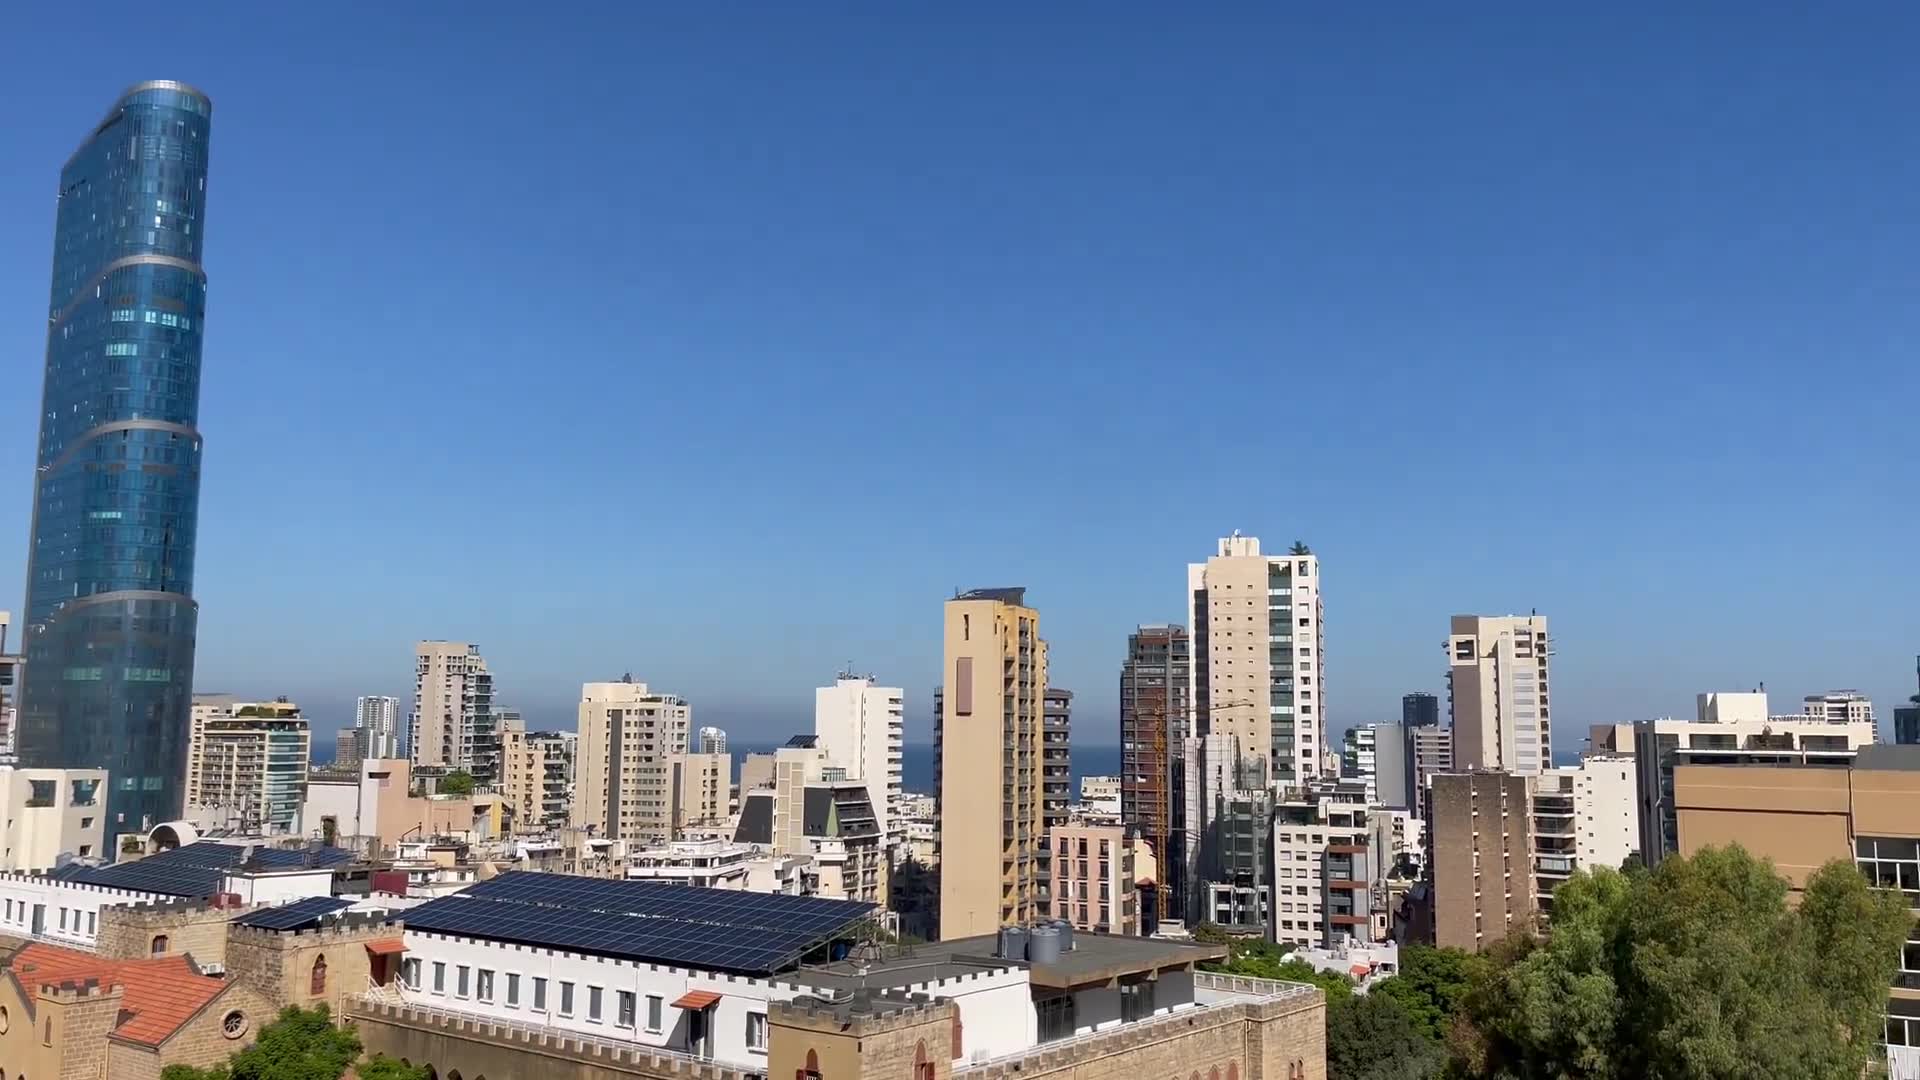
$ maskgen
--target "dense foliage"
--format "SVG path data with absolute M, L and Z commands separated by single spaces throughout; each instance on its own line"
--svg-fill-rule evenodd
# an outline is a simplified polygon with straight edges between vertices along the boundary
M 475 787 L 474 777 L 466 770 L 454 769 L 439 779 L 435 789 L 436 793 L 444 795 L 457 796 L 471 795 Z
M 324 1004 L 311 1010 L 288 1006 L 274 1021 L 261 1029 L 254 1044 L 234 1054 L 227 1063 L 206 1069 L 174 1064 L 163 1069 L 160 1080 L 338 1080 L 361 1054 L 362 1044 L 352 1030 L 335 1027 Z M 380 1055 L 358 1065 L 356 1071 L 361 1080 L 427 1080 L 426 1068 L 406 1066 Z
M 1789 908 L 1787 883 L 1766 863 L 1736 847 L 1665 860 L 1656 871 L 1584 870 L 1556 890 L 1552 935 L 1543 942 L 1520 939 L 1497 948 L 1464 1000 L 1450 1039 L 1460 1075 L 1498 1080 L 1551 1077 L 1609 1080 L 1654 1076 L 1679 1080 L 1730 1080 L 1755 1076 L 1855 1080 L 1864 1074 L 1881 1038 L 1881 1015 L 1911 919 L 1901 895 L 1873 890 L 1852 863 L 1831 862 L 1809 878 L 1798 908 Z

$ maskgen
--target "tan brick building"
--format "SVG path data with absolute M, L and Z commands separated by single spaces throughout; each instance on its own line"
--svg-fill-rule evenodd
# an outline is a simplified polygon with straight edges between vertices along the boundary
M 256 907 L 210 904 L 199 901 L 182 901 L 171 903 L 101 907 L 96 952 L 103 959 L 136 959 L 177 955 L 190 956 L 202 971 L 223 972 L 227 962 L 227 939 L 230 921 Z
M 1484 771 L 1432 776 L 1429 809 L 1432 923 L 1435 944 L 1475 951 L 1501 941 L 1513 933 L 1534 930 L 1537 916 L 1530 817 L 1531 800 L 1527 776 Z
M 278 931 L 231 924 L 226 950 L 228 974 L 279 1007 L 327 1005 L 335 1016 L 341 1015 L 346 997 L 389 985 L 397 977 L 402 953 L 402 925 L 375 914 L 355 914 L 325 921 L 322 925 L 293 931 Z
M 212 1066 L 248 1044 L 275 1011 L 267 999 L 233 980 L 204 975 L 184 954 L 134 960 L 113 960 L 35 942 L 12 954 L 0 975 L 0 1060 L 10 1080 L 89 1080 L 102 1076 L 115 1080 L 157 1080 L 165 1065 Z

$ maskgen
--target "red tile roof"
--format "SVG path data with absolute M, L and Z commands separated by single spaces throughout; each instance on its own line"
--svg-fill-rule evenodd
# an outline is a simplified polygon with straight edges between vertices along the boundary
M 716 992 L 701 990 L 690 990 L 672 1003 L 673 1007 L 685 1010 L 702 1010 L 711 1006 L 720 1001 L 722 996 Z
M 31 993 L 43 985 L 94 979 L 102 986 L 123 986 L 122 1019 L 113 1033 L 126 1040 L 157 1047 L 230 985 L 226 980 L 202 975 L 185 955 L 129 960 L 106 960 L 90 954 L 33 942 L 15 953 L 8 967 Z

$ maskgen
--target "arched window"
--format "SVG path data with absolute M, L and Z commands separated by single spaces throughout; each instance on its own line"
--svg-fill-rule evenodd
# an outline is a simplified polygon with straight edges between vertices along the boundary
M 963 1026 L 959 1011 L 956 1005 L 953 1013 L 951 1027 L 951 1055 L 955 1060 L 964 1056 Z
M 803 1068 L 796 1070 L 796 1080 L 821 1080 L 817 1053 L 814 1049 L 810 1048 L 807 1053 Z
M 169 946 L 169 937 L 163 933 L 153 937 L 150 944 L 150 954 L 156 956 L 167 954 Z
M 316 958 L 311 969 L 310 984 L 310 994 L 314 996 L 326 994 L 327 970 L 326 958 L 322 955 Z
M 1209 1080 L 1221 1080 L 1221 1069 L 1216 1065 L 1210 1069 Z
M 926 1048 L 924 1040 L 920 1040 L 916 1047 L 915 1063 L 913 1069 L 913 1080 L 934 1080 L 935 1072 L 933 1063 L 927 1059 Z
M 1239 1080 L 1239 1071 L 1237 1062 L 1229 1062 L 1227 1069 L 1227 1080 Z

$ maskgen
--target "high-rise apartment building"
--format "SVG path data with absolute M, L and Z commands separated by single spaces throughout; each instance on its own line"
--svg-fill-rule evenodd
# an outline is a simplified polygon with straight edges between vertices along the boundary
M 1135 936 L 1141 933 L 1139 902 L 1135 880 L 1136 837 L 1126 826 L 1076 822 L 1051 829 L 1047 837 L 1050 853 L 1052 917 L 1068 921 L 1075 929 L 1096 933 Z
M 102 801 L 109 779 L 105 770 L 24 769 L 0 765 L 0 873 L 16 871 L 49 871 L 55 869 L 62 856 L 98 860 L 113 854 L 106 848 Z
M 1402 695 L 1402 725 L 1409 728 L 1420 727 L 1434 727 L 1439 725 L 1439 702 L 1435 695 L 1423 692 L 1416 692 Z
M 1327 750 L 1320 576 L 1317 558 L 1301 544 L 1285 555 L 1262 555 L 1258 538 L 1235 535 L 1219 540 L 1216 556 L 1188 567 L 1189 624 L 1192 628 L 1191 699 L 1194 735 L 1224 734 L 1236 737 L 1243 753 L 1261 758 L 1269 785 L 1299 788 L 1322 772 L 1323 755 Z
M 939 933 L 943 941 L 994 932 L 999 926 L 1025 924 L 1044 913 L 1036 900 L 1043 891 L 1037 863 L 1043 834 L 1041 771 L 1044 691 L 1047 683 L 1047 647 L 1039 632 L 1039 611 L 1027 605 L 1023 588 L 977 589 L 947 601 L 944 608 L 943 693 L 935 731 L 938 764 L 940 889 Z
M 207 278 L 201 266 L 211 108 L 209 97 L 180 82 L 140 82 L 121 96 L 61 169 L 24 617 L 24 678 L 19 707 L 19 755 L 30 767 L 107 769 L 111 777 L 105 816 L 108 834 L 134 832 L 177 816 L 182 806 L 197 618 L 192 592 L 201 456 L 197 425 Z
M 283 833 L 291 830 L 299 814 L 311 760 L 311 730 L 299 707 L 283 698 L 270 702 L 241 702 L 228 695 L 195 695 L 190 712 L 188 770 L 184 776 L 184 798 L 186 807 L 221 807 L 242 827 L 266 833 Z
M 1156 915 L 1163 918 L 1184 919 L 1188 892 L 1185 772 L 1182 751 L 1190 711 L 1191 643 L 1185 627 L 1174 625 L 1141 625 L 1130 635 L 1120 678 L 1119 716 L 1122 763 L 1120 782 L 1120 818 L 1136 830 L 1153 852 L 1158 864 Z
M 681 839 L 687 826 L 719 823 L 728 816 L 731 792 L 732 768 L 730 755 L 726 753 L 687 753 L 670 759 L 673 812 L 672 834 L 676 840 Z
M 672 840 L 674 815 L 673 758 L 687 754 L 692 707 L 682 698 L 654 691 L 628 676 L 618 682 L 584 683 L 579 708 L 577 782 L 571 817 L 573 825 L 592 828 L 599 837 L 662 845 Z
M 333 767 L 344 769 L 358 769 L 367 758 L 366 749 L 366 731 L 354 728 L 343 728 L 335 734 Z
M 414 769 L 424 766 L 466 770 L 481 784 L 490 784 L 498 778 L 499 734 L 493 708 L 493 678 L 475 644 L 432 640 L 416 644 L 416 684 L 408 740 L 409 758 Z
M 1677 848 L 1677 824 L 1673 800 L 1673 777 L 1676 764 L 1803 763 L 1845 764 L 1857 750 L 1878 740 L 1872 719 L 1836 720 L 1806 714 L 1770 715 L 1765 692 L 1720 692 L 1698 694 L 1695 720 L 1660 718 L 1634 724 L 1632 752 L 1637 759 L 1639 826 L 1642 860 L 1651 867 Z
M 1379 809 L 1356 781 L 1319 782 L 1309 791 L 1287 798 L 1275 806 L 1271 837 L 1274 881 L 1267 938 L 1277 943 L 1296 946 L 1334 948 L 1350 937 L 1364 944 L 1383 939 L 1387 932 L 1384 901 L 1375 904 L 1392 853 L 1375 850 L 1375 839 L 1386 822 L 1373 820 Z
M 1536 929 L 1537 897 L 1533 860 L 1530 778 L 1509 772 L 1477 771 L 1437 775 L 1431 778 L 1429 857 L 1434 945 L 1477 951 L 1516 932 Z
M 1543 916 L 1551 916 L 1553 891 L 1577 870 L 1598 868 L 1622 869 L 1629 858 L 1637 856 L 1640 848 L 1635 759 L 1631 754 L 1589 754 L 1576 765 L 1558 766 L 1545 770 L 1534 779 L 1532 826 L 1536 903 Z
M 20 657 L 9 653 L 10 612 L 0 610 L 0 764 L 10 764 L 16 755 L 15 737 L 17 732 L 16 698 L 18 693 Z
M 1073 800 L 1070 746 L 1072 691 L 1050 686 L 1043 693 L 1043 725 L 1041 745 L 1042 803 L 1043 831 L 1066 825 L 1069 819 L 1069 807 Z
M 842 769 L 846 779 L 865 783 L 883 838 L 889 852 L 905 843 L 904 820 L 899 809 L 903 796 L 904 724 L 903 688 L 877 686 L 872 678 L 841 673 L 832 687 L 816 688 L 814 731 L 831 764 Z
M 524 835 L 566 825 L 570 814 L 573 740 L 555 732 L 528 732 L 518 712 L 503 709 L 499 714 L 498 729 L 501 737 L 500 776 L 495 786 L 505 800 L 513 831 Z
M 1920 693 L 1917 693 L 1910 698 L 1911 707 L 1897 707 L 1894 711 L 1894 742 L 1901 744 L 1920 744 Z M 1920 678 L 1920 656 L 1916 656 L 1916 675 Z M 0 624 L 0 634 L 4 634 L 4 626 Z M 4 646 L 0 644 L 0 653 L 4 653 Z M 0 657 L 0 664 L 4 664 L 4 659 Z
M 1404 752 L 1403 765 L 1409 810 L 1417 817 L 1426 821 L 1428 814 L 1430 777 L 1454 770 L 1453 733 L 1451 728 L 1427 725 L 1403 728 Z
M 1411 806 L 1408 790 L 1407 747 L 1404 725 L 1397 723 L 1356 725 L 1345 732 L 1342 741 L 1340 779 L 1356 781 L 1364 785 L 1368 800 L 1382 806 L 1405 809 Z
M 363 757 L 375 759 L 397 759 L 403 756 L 399 702 L 397 698 L 389 696 L 360 696 L 356 704 L 354 729 L 365 733 L 359 738 Z
M 698 734 L 697 750 L 701 753 L 716 754 L 728 752 L 728 739 L 727 732 L 719 727 L 711 726 L 704 726 L 699 729 Z
M 1551 644 L 1545 618 L 1536 614 L 1525 616 L 1454 615 L 1446 647 L 1449 659 L 1448 683 L 1454 760 L 1459 769 L 1488 769 L 1532 776 L 1552 764 L 1549 698 Z
M 1847 689 L 1806 696 L 1803 702 L 1803 714 L 1815 719 L 1836 723 L 1874 723 L 1875 719 L 1872 701 L 1859 691 Z

